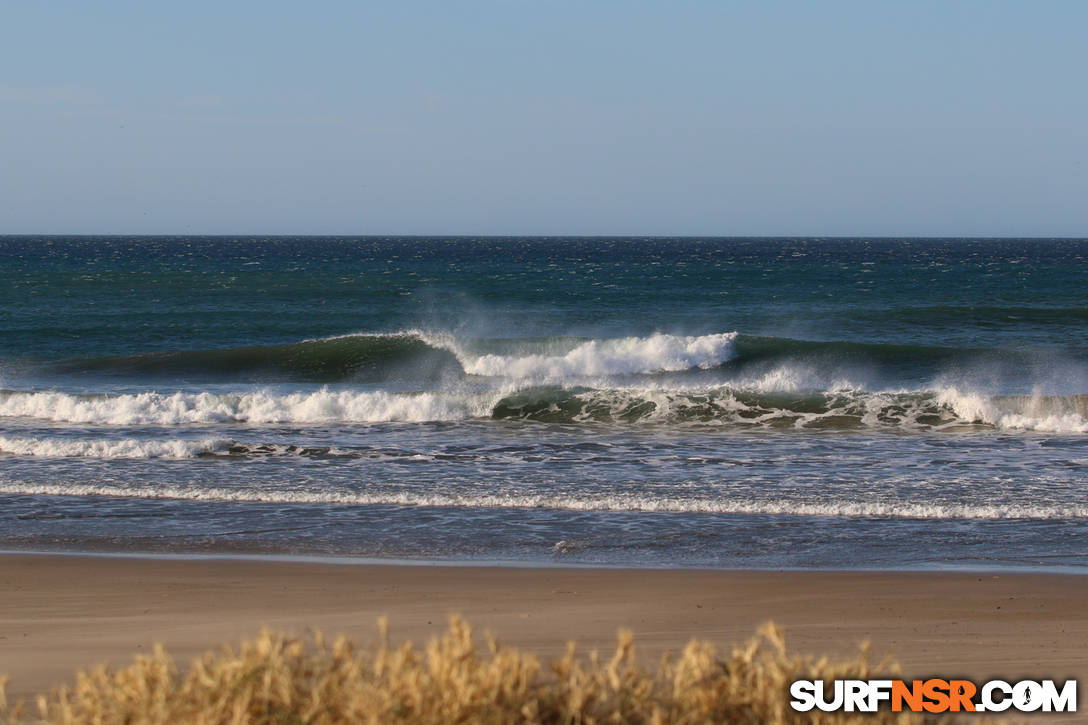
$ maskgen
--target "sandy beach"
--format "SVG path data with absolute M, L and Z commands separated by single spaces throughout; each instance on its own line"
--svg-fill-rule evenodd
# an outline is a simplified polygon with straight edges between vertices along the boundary
M 634 630 L 642 656 L 656 660 L 664 650 L 677 650 L 694 636 L 728 647 L 747 638 L 760 623 L 770 619 L 785 627 L 792 652 L 849 656 L 863 639 L 871 640 L 874 656 L 894 655 L 908 676 L 951 675 L 988 679 L 1088 677 L 1088 617 L 1088 577 L 1043 574 L 651 570 L 465 567 L 340 564 L 216 559 L 174 560 L 21 554 L 0 555 L 0 673 L 9 674 L 8 697 L 16 700 L 70 679 L 74 669 L 106 661 L 119 665 L 160 641 L 182 662 L 206 650 L 253 635 L 265 626 L 298 633 L 314 629 L 350 635 L 363 644 L 374 640 L 376 619 L 388 616 L 392 638 L 424 641 L 444 628 L 449 614 L 461 613 L 478 629 L 491 630 L 503 643 L 528 648 L 547 658 L 559 655 L 571 638 L 585 648 L 610 648 L 620 627 Z

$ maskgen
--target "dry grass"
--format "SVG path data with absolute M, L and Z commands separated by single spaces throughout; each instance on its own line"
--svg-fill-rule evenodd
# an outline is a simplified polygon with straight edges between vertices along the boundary
M 30 704 L 5 708 L 0 683 L 0 721 L 87 724 L 263 723 L 280 725 L 294 723 L 889 723 L 920 722 L 920 717 L 883 712 L 877 715 L 794 713 L 789 707 L 788 686 L 794 679 L 875 678 L 864 647 L 855 660 L 836 662 L 788 655 L 781 631 L 768 624 L 749 643 L 722 657 L 709 643 L 692 641 L 674 662 L 664 660 L 655 674 L 637 665 L 631 634 L 621 632 L 616 652 L 609 658 L 579 657 L 572 642 L 565 657 L 544 671 L 534 655 L 501 646 L 488 636 L 485 650 L 476 645 L 469 625 L 454 617 L 446 633 L 419 651 L 409 643 L 392 647 L 381 622 L 379 643 L 371 653 L 359 652 L 346 638 L 328 642 L 320 634 L 304 640 L 266 631 L 237 650 L 206 654 L 183 673 L 162 647 L 115 672 L 103 667 L 78 673 L 74 687 L 62 687 Z

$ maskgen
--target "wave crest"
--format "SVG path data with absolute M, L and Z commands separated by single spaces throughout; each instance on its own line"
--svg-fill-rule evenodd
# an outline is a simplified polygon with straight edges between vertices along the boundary
M 652 373 L 716 367 L 731 358 L 735 332 L 696 336 L 658 335 L 609 339 L 548 338 L 540 339 L 471 339 L 417 330 L 388 333 L 360 333 L 305 340 L 285 345 L 255 346 L 210 350 L 192 350 L 73 360 L 52 365 L 55 373 L 95 373 L 114 376 L 184 377 L 271 382 L 276 381 L 324 382 L 346 381 L 379 382 L 394 380 L 433 380 L 470 375 L 558 382 L 567 378 Z
M 636 337 L 584 341 L 563 354 L 488 354 L 473 355 L 460 346 L 453 348 L 465 372 L 472 375 L 553 382 L 558 382 L 581 377 L 600 377 L 707 369 L 719 366 L 731 358 L 736 332 L 697 336 L 682 336 L 658 334 L 643 338 Z

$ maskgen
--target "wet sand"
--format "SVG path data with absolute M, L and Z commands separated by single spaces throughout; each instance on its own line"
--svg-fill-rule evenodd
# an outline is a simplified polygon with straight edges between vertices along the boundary
M 0 674 L 9 674 L 8 699 L 20 699 L 71 679 L 74 669 L 106 661 L 119 666 L 162 641 L 181 663 L 206 650 L 256 634 L 262 626 L 300 633 L 313 629 L 348 634 L 363 644 L 373 641 L 378 617 L 388 616 L 392 639 L 422 642 L 444 629 L 448 615 L 460 612 L 478 629 L 488 629 L 506 644 L 532 649 L 546 659 L 559 656 L 572 638 L 584 649 L 612 647 L 618 627 L 633 629 L 640 654 L 653 664 L 666 649 L 676 651 L 692 638 L 707 639 L 725 648 L 748 638 L 767 619 L 784 626 L 791 651 L 849 657 L 863 639 L 870 639 L 874 656 L 893 655 L 908 676 L 953 675 L 973 679 L 1088 678 L 1088 577 L 1040 574 L 856 572 L 785 572 L 521 568 L 377 565 L 213 559 L 175 560 L 20 554 L 0 554 Z

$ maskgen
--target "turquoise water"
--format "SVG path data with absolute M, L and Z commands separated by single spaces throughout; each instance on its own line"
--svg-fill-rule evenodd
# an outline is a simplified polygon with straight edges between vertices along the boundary
M 268 553 L 551 563 L 735 567 L 1083 567 L 1088 556 L 1088 240 L 486 238 L 220 238 L 0 237 L 0 547 L 80 551 Z

